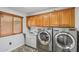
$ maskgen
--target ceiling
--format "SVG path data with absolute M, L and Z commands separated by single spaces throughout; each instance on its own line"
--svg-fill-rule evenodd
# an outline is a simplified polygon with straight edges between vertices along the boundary
M 54 7 L 7 7 L 7 8 L 18 11 L 19 12 L 25 13 L 26 14 L 30 14 L 42 11 L 52 9 Z

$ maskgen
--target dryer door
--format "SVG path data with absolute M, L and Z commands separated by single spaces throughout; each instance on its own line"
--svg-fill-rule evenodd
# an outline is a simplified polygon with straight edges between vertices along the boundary
M 38 38 L 41 44 L 44 45 L 48 45 L 50 41 L 50 34 L 46 31 L 40 31 L 38 34 Z
M 75 44 L 75 40 L 71 34 L 67 33 L 57 33 L 59 34 L 55 35 L 55 41 L 57 46 L 63 49 L 70 49 L 74 48 Z

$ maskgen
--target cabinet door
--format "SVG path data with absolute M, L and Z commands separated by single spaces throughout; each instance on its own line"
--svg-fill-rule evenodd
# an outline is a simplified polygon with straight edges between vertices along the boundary
M 41 27 L 42 27 L 43 23 L 43 20 L 41 15 L 34 16 L 36 17 L 36 26 Z
M 36 26 L 36 17 L 35 16 L 31 16 L 26 19 L 28 19 L 28 23 L 27 21 L 29 27 L 34 26 Z
M 31 17 L 27 17 L 26 21 L 27 19 L 27 27 L 30 27 L 31 25 Z
M 1 17 L 1 36 L 11 35 L 12 33 L 12 20 L 14 18 L 10 15 L 2 14 Z
M 30 18 L 32 18 L 31 21 L 31 26 L 36 26 L 36 19 L 34 15 L 33 17 Z
M 75 8 L 72 8 L 71 11 L 70 23 L 70 27 L 75 27 Z
M 60 13 L 62 17 L 61 18 L 60 22 L 60 26 L 65 27 L 74 27 L 75 25 L 75 20 L 74 16 L 75 18 L 74 13 L 74 9 L 72 8 L 70 9 L 69 9 L 61 11 L 61 13 Z
M 50 26 L 57 27 L 59 26 L 60 17 L 60 13 L 58 12 L 54 12 L 50 14 Z
M 42 19 L 43 23 L 43 26 L 49 26 L 50 14 L 48 13 L 49 14 L 44 14 L 42 15 L 43 19 L 42 17 L 43 21 Z
M 22 18 L 18 17 L 14 17 L 13 24 L 13 33 L 21 33 L 22 31 Z

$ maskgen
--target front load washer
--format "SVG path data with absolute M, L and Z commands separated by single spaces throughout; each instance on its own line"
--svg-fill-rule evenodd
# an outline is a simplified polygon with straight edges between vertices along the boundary
M 37 42 L 37 47 L 39 52 L 41 52 L 52 51 L 52 29 L 50 28 L 41 28 L 39 29 L 38 29 Z
M 53 51 L 56 52 L 76 52 L 77 50 L 77 32 L 75 28 L 53 28 Z

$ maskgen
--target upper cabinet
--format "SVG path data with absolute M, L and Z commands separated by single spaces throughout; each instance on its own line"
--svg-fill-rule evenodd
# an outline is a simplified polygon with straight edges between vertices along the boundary
M 35 26 L 36 24 L 36 20 L 35 16 L 31 16 L 33 17 L 29 17 L 27 18 L 28 22 L 27 21 L 29 28 L 31 26 Z
M 27 17 L 27 26 L 31 27 L 35 26 L 40 27 L 45 26 L 43 27 L 48 26 L 49 26 L 49 24 L 50 14 L 48 13 L 49 14 L 44 14 L 33 16 L 31 16 Z
M 50 17 L 50 13 L 45 14 L 41 15 L 42 17 L 42 26 L 49 26 L 50 24 L 49 23 Z
M 40 15 L 39 15 L 35 16 L 36 21 L 35 19 L 36 23 L 35 22 L 36 26 L 40 27 L 43 26 L 43 19 L 42 21 L 43 17 Z
M 44 27 L 75 27 L 75 8 L 67 8 L 69 9 L 65 9 L 61 10 L 48 13 L 40 14 L 41 15 L 29 16 L 27 18 L 27 26 L 31 26 L 29 27 L 33 26 Z
M 69 8 L 71 9 L 68 9 L 60 11 L 60 27 L 74 27 L 75 25 L 75 9 L 73 8 Z
M 60 13 L 58 12 L 53 12 L 51 13 L 50 14 L 50 21 L 49 19 L 50 23 L 50 26 L 57 27 L 59 26 L 60 20 Z

